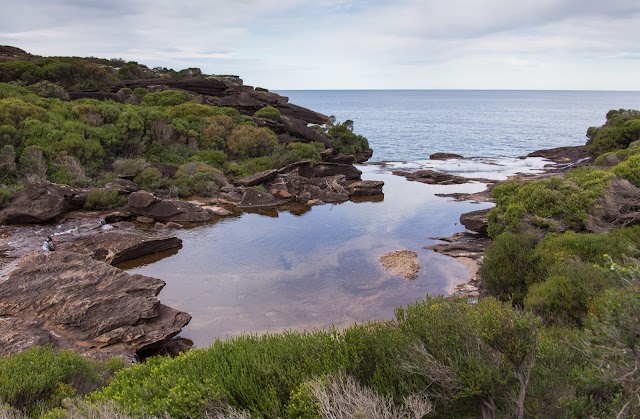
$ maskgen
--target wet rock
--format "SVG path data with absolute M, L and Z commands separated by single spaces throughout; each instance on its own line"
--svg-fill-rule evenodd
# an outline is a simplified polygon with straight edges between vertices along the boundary
M 81 237 L 69 242 L 64 243 L 59 246 L 59 250 L 64 250 L 92 257 L 93 259 L 115 265 L 130 260 L 138 258 L 162 251 L 181 247 L 183 241 L 179 238 L 154 235 L 138 231 L 132 232 L 121 232 L 113 230 Z
M 404 177 L 411 181 L 415 181 L 427 184 L 447 185 L 468 183 L 470 179 L 450 174 L 428 170 L 419 170 L 414 172 L 398 171 L 391 172 L 395 175 Z
M 479 260 L 483 257 L 484 251 L 490 243 L 491 241 L 488 237 L 473 233 L 466 232 L 462 232 L 450 237 L 443 237 L 435 238 L 433 239 L 445 241 L 448 243 L 441 243 L 424 248 L 455 258 L 463 257 L 475 260 Z
M 250 187 L 254 186 L 259 185 L 272 179 L 275 178 L 278 173 L 278 170 L 265 170 L 243 178 L 237 180 L 233 183 L 238 186 Z
M 366 181 L 360 181 L 349 184 L 347 189 L 350 196 L 365 196 L 378 195 L 383 193 L 382 188 L 383 190 L 384 182 L 382 181 L 372 181 L 368 180 Z
M 245 209 L 260 208 L 266 208 L 276 206 L 278 203 L 276 199 L 271 194 L 252 188 L 246 188 L 243 194 L 242 199 L 238 205 L 238 207 Z
M 309 165 L 308 167 L 304 166 L 298 168 L 299 175 L 310 179 L 313 178 L 320 178 L 339 175 L 344 175 L 347 180 L 360 180 L 362 173 L 360 170 L 350 165 L 331 163 L 316 163 L 318 164 Z
M 418 272 L 420 268 L 417 258 L 417 253 L 412 251 L 404 250 L 400 250 L 387 253 L 381 256 L 380 260 L 385 270 L 390 271 L 393 275 L 400 276 L 410 279 L 416 279 L 418 276 Z
M 219 216 L 227 216 L 232 214 L 232 211 L 230 211 L 222 207 L 218 206 L 208 205 L 201 207 L 211 214 Z
M 0 223 L 9 224 L 16 224 L 39 223 L 52 221 L 60 217 L 67 212 L 81 208 L 86 198 L 86 192 L 67 186 L 50 183 L 40 183 L 31 185 L 14 195 L 6 207 L 0 211 Z
M 0 283 L 0 318 L 12 318 L 14 328 L 8 337 L 0 320 L 0 354 L 12 353 L 32 343 L 41 343 L 49 339 L 58 349 L 69 349 L 96 358 L 102 359 L 114 356 L 131 357 L 138 351 L 166 342 L 181 331 L 191 318 L 188 314 L 162 305 L 156 297 L 165 284 L 158 279 L 140 275 L 131 275 L 121 270 L 83 255 L 62 251 L 27 256 L 7 280 Z
M 136 217 L 136 222 L 143 224 L 153 224 L 155 220 L 151 217 L 143 216 L 140 216 Z
M 165 228 L 172 229 L 180 229 L 185 228 L 180 224 L 172 221 L 168 221 L 164 226 Z
M 430 159 L 433 160 L 439 160 L 458 159 L 463 159 L 464 157 L 460 155 L 452 153 L 447 153 L 439 152 L 430 155 Z
M 460 217 L 460 221 L 463 226 L 467 229 L 471 231 L 475 232 L 483 236 L 487 236 L 488 218 L 488 212 L 492 209 L 490 208 L 462 214 Z
M 135 214 L 150 217 L 157 221 L 192 222 L 205 222 L 209 220 L 210 216 L 206 210 L 195 204 L 188 202 L 177 200 L 162 200 L 156 197 L 151 193 L 143 191 L 138 191 L 129 195 L 128 200 L 128 206 L 130 211 Z

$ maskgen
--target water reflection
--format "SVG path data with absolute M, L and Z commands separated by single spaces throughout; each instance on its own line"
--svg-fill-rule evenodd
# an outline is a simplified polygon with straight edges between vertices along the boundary
M 249 213 L 211 225 L 176 231 L 183 242 L 183 250 L 150 264 L 130 271 L 157 277 L 168 282 L 160 297 L 164 304 L 189 312 L 194 318 L 182 335 L 205 347 L 215 339 L 246 333 L 327 327 L 332 324 L 344 326 L 357 321 L 391 319 L 395 307 L 423 298 L 427 294 L 447 294 L 453 285 L 466 277 L 466 268 L 449 258 L 422 248 L 436 242 L 427 238 L 447 236 L 464 229 L 459 224 L 459 214 L 489 206 L 435 197 L 434 193 L 477 192 L 485 188 L 482 184 L 447 186 L 424 185 L 391 175 L 384 167 L 362 166 L 364 179 L 385 180 L 384 196 L 339 204 L 308 207 L 293 206 L 279 211 Z M 378 260 L 385 252 L 403 249 L 416 251 L 421 267 L 418 278 L 412 281 L 391 275 L 382 269 Z

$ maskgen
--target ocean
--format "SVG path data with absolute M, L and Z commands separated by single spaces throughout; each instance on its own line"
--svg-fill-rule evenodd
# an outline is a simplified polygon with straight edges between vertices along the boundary
M 408 161 L 425 160 L 434 152 L 450 152 L 469 157 L 518 157 L 541 149 L 585 144 L 587 127 L 603 125 L 610 109 L 640 109 L 640 92 L 588 91 L 493 91 L 471 90 L 372 90 L 332 91 L 275 91 L 290 98 L 290 102 L 329 115 L 334 115 L 338 121 L 353 120 L 355 132 L 368 138 L 374 153 L 372 161 Z

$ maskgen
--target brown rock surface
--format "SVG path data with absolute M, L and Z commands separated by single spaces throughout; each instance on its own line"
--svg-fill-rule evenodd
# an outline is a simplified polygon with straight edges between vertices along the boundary
M 350 196 L 365 196 L 378 195 L 383 193 L 382 188 L 383 190 L 384 182 L 382 181 L 372 181 L 368 180 L 366 181 L 360 181 L 349 184 L 347 189 Z
M 354 166 L 334 163 L 317 163 L 309 166 L 302 166 L 298 168 L 299 175 L 310 179 L 313 178 L 320 178 L 339 175 L 344 175 L 347 180 L 360 180 L 361 178 L 362 172 Z
M 131 232 L 109 231 L 81 237 L 69 242 L 64 243 L 59 246 L 59 250 L 64 250 L 85 255 L 93 258 L 93 259 L 115 265 L 129 260 L 136 259 L 151 254 L 174 248 L 178 248 L 182 246 L 182 240 L 178 238 L 155 235 L 139 231 Z
M 51 221 L 60 217 L 65 213 L 69 211 L 81 208 L 86 198 L 86 194 L 78 189 L 67 186 L 50 183 L 40 183 L 31 185 L 25 189 L 15 194 L 6 207 L 0 211 L 0 223 L 13 224 L 41 223 Z
M 177 200 L 162 200 L 156 197 L 151 193 L 143 191 L 138 191 L 129 195 L 128 202 L 129 210 L 136 215 L 140 215 L 152 218 L 157 221 L 192 222 L 207 222 L 210 218 L 210 214 L 204 209 L 198 205 L 189 202 Z
M 462 214 L 460 217 L 460 221 L 463 226 L 467 229 L 471 231 L 475 232 L 483 236 L 487 236 L 488 218 L 488 212 L 492 209 L 490 208 Z
M 271 194 L 252 188 L 246 188 L 243 193 L 242 199 L 238 205 L 239 208 L 247 209 L 258 208 L 265 208 L 277 206 L 278 202 Z
M 162 305 L 156 297 L 165 284 L 162 280 L 140 275 L 131 275 L 121 270 L 83 255 L 62 251 L 56 251 L 45 254 L 35 253 L 27 256 L 5 281 L 0 282 L 0 354 L 6 355 L 32 343 L 41 343 L 50 340 L 57 348 L 70 349 L 97 358 L 116 356 L 132 357 L 135 352 L 167 341 L 177 334 L 191 319 L 190 315 Z
M 464 157 L 460 155 L 452 153 L 448 153 L 438 152 L 440 153 L 435 153 L 430 155 L 430 159 L 433 160 L 439 160 L 458 159 L 463 159 Z
M 411 181 L 415 181 L 427 184 L 449 185 L 456 184 L 462 184 L 470 182 L 470 179 L 450 174 L 438 172 L 431 170 L 419 170 L 414 172 L 398 171 L 391 172 L 395 175 L 404 177 Z
M 271 169 L 273 170 L 267 170 L 255 173 L 249 176 L 236 180 L 234 183 L 238 186 L 250 187 L 258 185 L 271 180 L 278 174 L 278 170 Z
M 395 275 L 404 277 L 408 279 L 416 279 L 418 275 L 418 271 L 420 268 L 417 258 L 417 253 L 406 250 L 400 250 L 387 253 L 381 256 L 380 261 L 385 269 Z

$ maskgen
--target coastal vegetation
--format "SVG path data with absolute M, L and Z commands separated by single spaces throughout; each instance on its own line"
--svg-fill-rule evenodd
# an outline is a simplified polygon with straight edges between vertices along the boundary
M 153 357 L 126 367 L 121 360 L 95 361 L 70 352 L 57 352 L 51 347 L 34 347 L 20 354 L 0 358 L 0 417 L 176 417 L 276 417 L 299 418 L 364 417 L 404 418 L 409 417 L 635 417 L 640 415 L 640 149 L 640 111 L 610 111 L 603 127 L 589 128 L 587 146 L 597 164 L 539 180 L 512 180 L 492 189 L 497 206 L 490 212 L 488 232 L 492 239 L 480 269 L 484 296 L 479 299 L 431 297 L 397 308 L 393 321 L 353 325 L 343 329 L 242 336 L 214 342 L 209 348 L 191 350 L 174 357 Z M 108 209 L 122 205 L 122 196 L 101 187 L 121 175 L 146 190 L 178 197 L 213 194 L 232 178 L 302 160 L 321 160 L 322 142 L 284 142 L 267 126 L 282 116 L 276 107 L 264 107 L 249 113 L 234 108 L 204 103 L 203 97 L 179 90 L 117 89 L 117 100 L 69 99 L 70 90 L 106 88 L 124 80 L 203 77 L 199 69 L 172 70 L 147 68 L 136 63 L 114 60 L 28 57 L 0 62 L 0 206 L 7 202 L 13 193 L 28 184 L 45 180 L 93 188 L 85 203 L 87 209 Z M 368 147 L 367 140 L 353 132 L 353 121 L 331 122 L 315 128 L 341 153 L 357 153 Z

